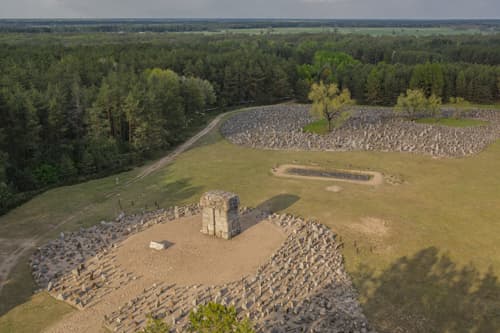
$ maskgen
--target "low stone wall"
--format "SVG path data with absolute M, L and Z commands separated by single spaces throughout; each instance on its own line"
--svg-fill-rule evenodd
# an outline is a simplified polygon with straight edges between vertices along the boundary
M 287 238 L 281 247 L 273 253 L 267 262 L 259 267 L 255 275 L 245 277 L 240 280 L 221 285 L 203 285 L 183 286 L 155 284 L 144 290 L 111 313 L 103 318 L 105 327 L 115 332 L 136 332 L 146 325 L 146 315 L 151 314 L 168 322 L 178 333 L 187 329 L 189 312 L 198 305 L 212 301 L 236 307 L 240 317 L 249 317 L 256 326 L 257 332 L 372 332 L 358 302 L 349 277 L 344 269 L 340 249 L 342 245 L 328 228 L 316 222 L 289 215 L 272 215 L 242 207 L 241 214 L 257 214 L 259 219 L 266 219 L 285 232 Z M 33 255 L 32 266 L 35 279 L 55 297 L 81 308 L 90 307 L 100 301 L 105 301 L 106 294 L 112 290 L 127 288 L 127 283 L 140 278 L 118 269 L 114 262 L 113 248 L 130 235 L 143 230 L 158 223 L 166 223 L 179 217 L 200 214 L 198 205 L 168 209 L 142 215 L 122 216 L 114 223 L 102 223 L 91 228 L 68 234 L 45 245 Z
M 490 125 L 463 128 L 459 128 L 421 124 L 400 119 L 394 117 L 391 109 L 385 108 L 359 108 L 353 112 L 353 116 L 343 127 L 325 135 L 321 135 L 303 132 L 303 127 L 313 121 L 308 111 L 311 106 L 305 105 L 276 105 L 240 113 L 227 120 L 221 127 L 221 133 L 231 142 L 235 144 L 264 149 L 327 151 L 352 151 L 361 150 L 370 151 L 419 153 L 439 157 L 463 157 L 478 153 L 500 138 L 500 112 L 483 110 L 478 110 L 468 113 L 468 117 L 490 121 Z M 449 114 L 450 110 L 444 110 L 445 115 Z

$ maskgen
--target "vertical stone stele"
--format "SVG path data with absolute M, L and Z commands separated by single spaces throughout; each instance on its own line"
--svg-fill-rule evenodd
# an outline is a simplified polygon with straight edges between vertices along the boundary
M 200 205 L 202 212 L 202 224 L 201 233 L 228 240 L 239 234 L 241 232 L 241 228 L 239 218 L 239 205 L 240 201 L 238 196 L 233 193 L 217 190 L 206 192 L 201 198 Z

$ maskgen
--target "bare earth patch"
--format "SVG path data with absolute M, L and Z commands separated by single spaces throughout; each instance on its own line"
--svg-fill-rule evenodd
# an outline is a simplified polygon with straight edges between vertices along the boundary
M 330 186 L 326 188 L 327 191 L 337 193 L 341 192 L 343 189 L 342 187 L 334 185 L 335 186 Z
M 384 237 L 388 235 L 390 231 L 389 224 L 387 221 L 374 217 L 364 217 L 357 223 L 353 223 L 349 225 L 351 229 L 369 236 Z

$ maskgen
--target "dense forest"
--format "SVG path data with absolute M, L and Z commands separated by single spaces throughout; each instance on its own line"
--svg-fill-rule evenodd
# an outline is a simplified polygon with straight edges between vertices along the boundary
M 115 172 L 136 164 L 184 140 L 190 131 L 206 122 L 208 109 L 219 109 L 248 103 L 263 104 L 289 99 L 306 101 L 311 84 L 320 81 L 338 83 L 341 88 L 348 88 L 358 104 L 395 105 L 398 96 L 408 88 L 418 88 L 447 100 L 452 97 L 462 97 L 474 103 L 494 103 L 500 98 L 500 35 L 409 37 L 378 37 L 324 33 L 320 34 L 271 35 L 254 36 L 233 34 L 207 36 L 199 34 L 132 34 L 34 35 L 0 34 L 0 211 L 5 210 L 42 189 Z

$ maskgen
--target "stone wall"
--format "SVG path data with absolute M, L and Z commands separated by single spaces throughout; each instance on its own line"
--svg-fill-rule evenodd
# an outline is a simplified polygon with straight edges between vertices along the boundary
M 353 112 L 353 116 L 343 127 L 325 135 L 321 135 L 303 132 L 303 127 L 313 121 L 308 111 L 311 106 L 305 105 L 276 105 L 240 113 L 227 120 L 221 127 L 221 133 L 231 142 L 235 144 L 264 149 L 327 151 L 353 151 L 357 150 L 391 152 L 400 152 L 419 153 L 437 157 L 463 157 L 478 153 L 500 138 L 500 112 L 483 110 L 478 110 L 468 113 L 468 117 L 490 121 L 490 125 L 463 128 L 459 128 L 421 124 L 393 117 L 392 109 L 384 108 L 367 108 L 359 107 Z M 443 110 L 446 117 L 450 114 L 450 110 Z

